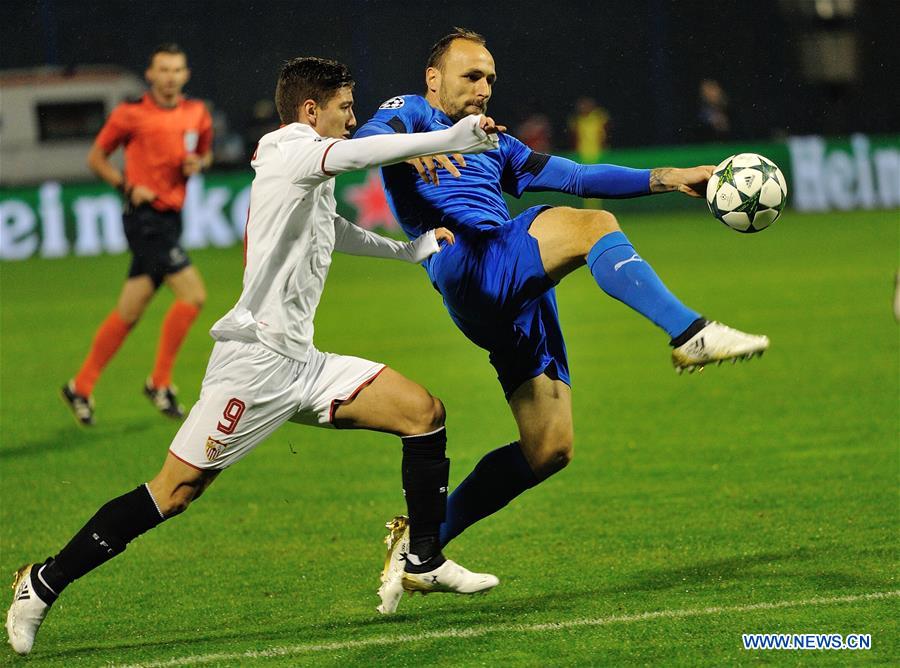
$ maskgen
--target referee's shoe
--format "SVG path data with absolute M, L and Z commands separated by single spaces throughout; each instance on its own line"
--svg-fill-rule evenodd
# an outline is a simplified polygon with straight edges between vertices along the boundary
M 153 387 L 151 380 L 148 377 L 144 387 L 144 393 L 159 411 L 164 415 L 173 419 L 180 420 L 184 419 L 184 407 L 178 403 L 176 393 L 176 388 L 173 386 L 158 388 Z
M 94 405 L 92 397 L 77 394 L 73 381 L 70 381 L 63 385 L 60 391 L 60 395 L 64 403 L 69 407 L 78 423 L 83 426 L 94 426 Z

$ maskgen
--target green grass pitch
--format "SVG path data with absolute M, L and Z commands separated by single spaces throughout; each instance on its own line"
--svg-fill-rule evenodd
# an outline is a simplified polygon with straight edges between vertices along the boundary
M 898 249 L 897 211 L 805 216 L 789 212 L 769 230 L 757 235 L 737 235 L 703 215 L 622 216 L 624 227 L 642 254 L 686 303 L 733 326 L 770 335 L 772 347 L 762 359 L 679 377 L 671 370 L 665 335 L 599 291 L 583 269 L 557 289 L 573 374 L 576 457 L 569 468 L 456 539 L 446 552 L 470 567 L 497 573 L 502 585 L 485 597 L 405 597 L 398 615 L 383 619 L 374 612 L 384 521 L 403 508 L 399 478 L 399 442 L 386 435 L 285 426 L 240 464 L 224 473 L 189 512 L 134 542 L 124 554 L 69 588 L 50 613 L 27 666 L 179 665 L 647 665 L 898 663 L 898 329 L 891 308 Z M 0 567 L 4 573 L 56 552 L 102 503 L 153 477 L 178 426 L 157 415 L 141 393 L 169 295 L 158 298 L 96 387 L 97 427 L 79 430 L 57 397 L 59 385 L 75 373 L 98 323 L 112 307 L 128 262 L 121 256 L 2 264 Z M 453 327 L 421 269 L 391 262 L 337 256 L 317 320 L 318 348 L 381 360 L 430 388 L 448 406 L 452 484 L 460 481 L 485 451 L 515 440 L 514 425 L 487 358 Z M 211 296 L 181 355 L 175 377 L 186 405 L 195 400 L 212 343 L 205 331 L 234 302 L 240 287 L 241 251 L 194 252 Z M 856 652 L 743 651 L 740 634 L 747 632 L 870 633 L 874 649 Z M 6 647 L 0 665 L 26 665 Z

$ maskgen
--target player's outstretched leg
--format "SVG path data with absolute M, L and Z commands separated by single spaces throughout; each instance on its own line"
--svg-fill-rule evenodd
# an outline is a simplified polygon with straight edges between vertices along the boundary
M 684 305 L 665 285 L 647 261 L 641 257 L 619 227 L 616 218 L 608 211 L 583 211 L 562 207 L 544 211 L 536 217 L 529 231 L 538 241 L 544 268 L 553 279 L 559 280 L 582 264 L 586 264 L 599 287 L 605 292 L 645 316 L 669 335 L 676 369 L 697 369 L 708 363 L 730 359 L 746 359 L 767 349 L 770 341 L 764 336 L 748 334 L 703 319 L 700 314 Z
M 152 481 L 106 503 L 73 537 L 61 551 L 41 564 L 27 564 L 17 571 L 14 583 L 14 596 L 7 615 L 6 627 L 10 645 L 19 654 L 28 654 L 32 649 L 36 635 L 49 609 L 68 585 L 124 551 L 128 543 L 173 516 L 185 510 L 191 501 L 197 498 L 215 477 L 216 471 L 196 471 L 169 455 L 162 470 Z
M 41 564 L 28 564 L 18 570 L 14 584 L 14 598 L 7 615 L 6 626 L 10 644 L 18 654 L 27 654 L 31 651 L 35 637 L 49 609 L 67 585 L 123 551 L 128 542 L 162 522 L 164 518 L 158 509 L 145 484 L 105 504 L 54 558 L 50 558 Z

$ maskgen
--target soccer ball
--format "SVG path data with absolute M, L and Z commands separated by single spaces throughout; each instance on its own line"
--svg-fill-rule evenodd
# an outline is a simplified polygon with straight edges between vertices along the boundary
M 706 198 L 710 210 L 717 219 L 738 232 L 751 233 L 761 231 L 777 220 L 786 202 L 787 188 L 786 181 L 780 169 L 772 162 L 763 156 L 752 153 L 742 153 L 727 158 L 716 167 L 707 186 Z

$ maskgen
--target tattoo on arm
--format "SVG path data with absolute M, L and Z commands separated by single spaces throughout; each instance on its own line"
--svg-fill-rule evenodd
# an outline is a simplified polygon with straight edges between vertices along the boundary
M 677 188 L 664 182 L 673 170 L 672 168 L 656 168 L 650 170 L 650 177 L 649 184 L 651 193 L 671 192 L 677 189 Z

